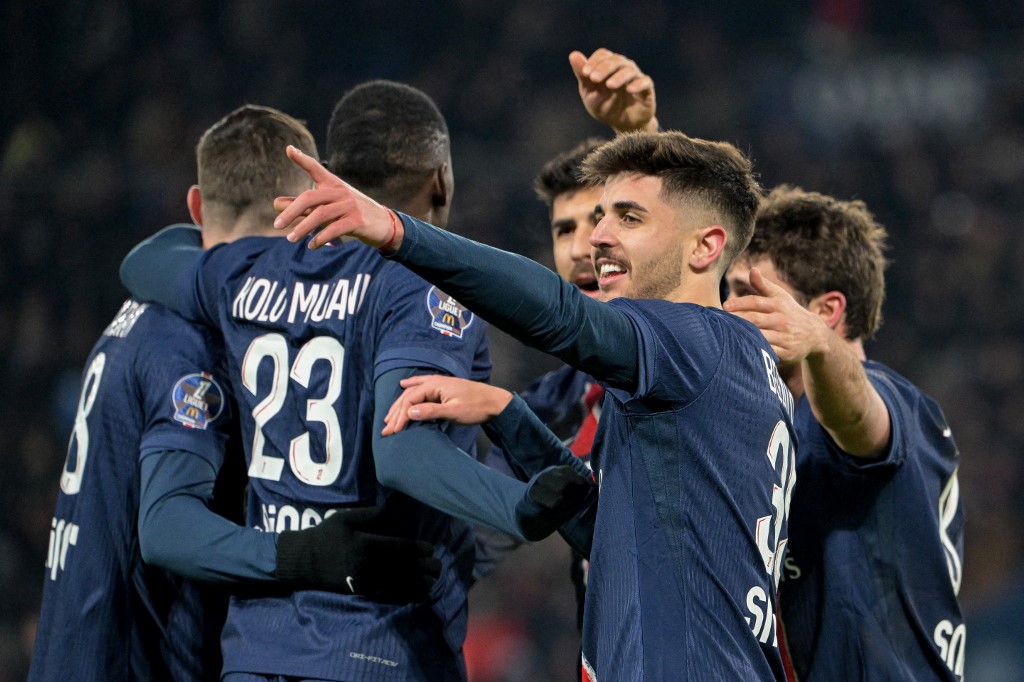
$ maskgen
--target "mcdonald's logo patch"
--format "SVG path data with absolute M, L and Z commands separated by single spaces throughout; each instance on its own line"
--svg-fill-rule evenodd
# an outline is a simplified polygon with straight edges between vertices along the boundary
M 445 335 L 457 338 L 462 338 L 464 332 L 473 323 L 474 315 L 457 301 L 434 286 L 427 292 L 427 306 L 432 318 L 432 327 Z
M 174 419 L 188 428 L 204 429 L 220 415 L 223 409 L 224 397 L 221 388 L 209 373 L 201 372 L 183 376 L 175 383 L 171 397 L 175 410 Z

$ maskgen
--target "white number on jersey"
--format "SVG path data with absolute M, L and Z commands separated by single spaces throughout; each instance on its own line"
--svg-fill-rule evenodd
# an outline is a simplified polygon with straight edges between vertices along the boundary
M 80 489 L 88 457 L 89 434 L 87 419 L 95 402 L 105 364 L 105 353 L 98 353 L 88 368 L 83 384 L 74 421 L 74 428 L 69 441 L 68 450 L 60 484 L 62 491 L 68 495 L 77 494 Z M 72 460 L 72 452 L 75 456 L 74 471 L 68 470 Z
M 345 348 L 333 337 L 316 337 L 302 346 L 288 374 L 288 344 L 281 334 L 265 334 L 254 339 L 248 349 L 242 364 L 242 383 L 256 397 L 258 370 L 263 360 L 269 358 L 273 364 L 273 374 L 269 394 L 254 407 L 252 414 L 256 426 L 248 473 L 250 477 L 276 481 L 281 479 L 285 459 L 264 453 L 265 442 L 264 427 L 282 408 L 286 399 L 290 378 L 303 387 L 308 388 L 314 363 L 324 359 L 330 366 L 330 374 L 326 391 L 322 397 L 306 400 L 306 420 L 322 422 L 326 430 L 324 462 L 315 462 L 310 455 L 309 432 L 304 432 L 290 441 L 288 462 L 296 478 L 311 485 L 326 486 L 333 484 L 340 474 L 343 456 L 341 433 L 334 405 L 341 393 L 341 379 Z
M 778 472 L 780 455 L 782 460 L 779 482 L 773 482 L 772 496 L 773 514 L 757 519 L 755 532 L 758 548 L 765 563 L 766 570 L 772 577 L 777 588 L 779 582 L 784 552 L 788 539 L 781 538 L 782 528 L 788 517 L 792 493 L 795 481 L 795 453 L 790 434 L 785 422 L 780 420 L 776 425 L 767 449 L 767 456 L 773 468 Z
M 795 481 L 795 453 L 790 434 L 785 422 L 780 420 L 774 428 L 766 453 L 773 470 L 778 473 L 778 481 L 772 480 L 772 514 L 758 518 L 755 525 L 756 543 L 766 570 L 774 586 L 778 588 L 787 541 L 782 532 L 788 518 L 791 497 Z M 762 643 L 772 642 L 772 646 L 778 646 L 774 603 L 771 597 L 761 585 L 754 585 L 747 591 L 745 603 L 750 615 L 745 618 L 754 635 Z

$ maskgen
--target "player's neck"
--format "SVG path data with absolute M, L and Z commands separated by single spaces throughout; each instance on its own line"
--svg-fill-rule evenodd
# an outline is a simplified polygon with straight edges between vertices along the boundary
M 209 248 L 217 244 L 231 242 L 244 237 L 260 236 L 265 237 L 279 237 L 284 236 L 284 232 L 273 229 L 272 218 L 263 212 L 247 211 L 241 214 L 233 221 L 214 221 L 206 220 L 202 226 L 203 242 L 204 248 Z
M 722 300 L 718 283 L 709 277 L 691 277 L 683 281 L 678 288 L 666 295 L 665 299 L 672 302 L 690 303 L 700 305 L 705 307 L 722 308 Z

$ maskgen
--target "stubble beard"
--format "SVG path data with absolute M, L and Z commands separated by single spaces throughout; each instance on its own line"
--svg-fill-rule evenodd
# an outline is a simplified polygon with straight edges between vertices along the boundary
M 632 290 L 627 296 L 636 299 L 667 299 L 669 293 L 679 288 L 683 269 L 682 239 L 674 241 L 667 250 L 639 268 L 634 268 L 630 274 L 633 285 Z

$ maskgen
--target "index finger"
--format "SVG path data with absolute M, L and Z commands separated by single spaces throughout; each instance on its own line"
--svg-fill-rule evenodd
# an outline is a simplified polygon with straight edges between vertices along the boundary
M 786 293 L 783 289 L 777 285 L 765 279 L 758 267 L 751 267 L 749 274 L 749 282 L 751 287 L 757 294 L 767 297 L 775 296 L 781 293 Z
M 329 171 L 316 159 L 306 154 L 293 145 L 287 145 L 286 152 L 289 158 L 297 165 L 304 170 L 317 185 L 331 179 L 337 178 Z
M 734 314 L 748 312 L 756 312 L 767 313 L 775 311 L 778 307 L 774 301 L 769 297 L 761 294 L 753 294 L 729 299 L 723 303 L 723 307 L 726 311 Z
M 587 63 L 587 57 L 581 52 L 576 50 L 569 53 L 569 62 L 574 74 L 578 81 L 582 82 L 584 77 L 583 70 Z

